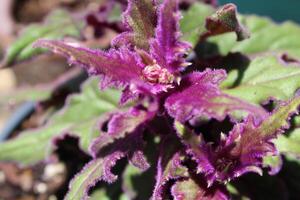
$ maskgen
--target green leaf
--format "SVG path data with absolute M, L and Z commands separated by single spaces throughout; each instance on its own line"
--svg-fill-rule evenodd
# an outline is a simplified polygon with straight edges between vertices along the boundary
M 45 20 L 43 24 L 34 24 L 29 26 L 24 29 L 20 36 L 8 49 L 5 56 L 3 61 L 1 64 L 2 67 L 7 67 L 14 64 L 14 63 L 26 60 L 36 55 L 43 53 L 46 50 L 32 48 L 32 44 L 37 40 L 41 38 L 48 39 L 61 39 L 67 36 L 79 38 L 81 34 L 81 28 L 83 27 L 83 23 L 79 20 L 74 20 L 67 11 L 61 10 L 56 10 L 48 15 Z
M 300 97 L 296 97 L 290 101 L 285 103 L 285 105 L 280 105 L 268 118 L 264 120 L 261 124 L 255 131 L 258 131 L 260 135 L 265 136 L 273 136 L 271 135 L 278 132 L 278 131 L 287 129 L 290 125 L 290 116 L 291 116 L 299 111 L 298 110 L 300 103 Z
M 236 42 L 236 36 L 231 33 L 214 37 L 207 40 L 217 45 L 221 54 L 226 55 L 230 52 L 239 52 L 249 54 L 254 54 L 266 52 L 284 52 L 293 57 L 300 57 L 300 42 L 299 38 L 300 32 L 300 27 L 296 24 L 292 22 L 286 22 L 281 24 L 277 24 L 273 22 L 267 18 L 255 16 L 240 16 L 240 19 L 244 25 L 248 28 L 251 34 L 250 39 L 240 42 Z
M 107 90 L 101 93 L 98 88 L 98 80 L 94 79 L 89 79 L 84 85 L 82 89 L 82 93 L 72 96 L 68 100 L 67 104 L 63 110 L 54 115 L 44 127 L 34 130 L 29 130 L 22 133 L 16 139 L 10 140 L 0 145 L 0 161 L 16 161 L 21 164 L 26 165 L 33 164 L 42 160 L 52 151 L 52 140 L 67 133 L 80 138 L 80 145 L 86 153 L 91 140 L 100 135 L 98 124 L 99 120 L 105 118 L 105 114 L 113 111 L 117 109 L 120 93 L 115 90 Z
M 103 159 L 95 159 L 90 162 L 84 167 L 80 173 L 76 175 L 74 179 L 71 182 L 69 186 L 69 191 L 65 198 L 65 200 L 80 200 L 87 199 L 88 193 L 89 188 L 101 179 L 103 172 Z
M 300 156 L 300 129 L 298 128 L 297 128 L 287 135 L 281 135 L 279 138 L 274 140 L 274 142 L 280 153 L 289 155 L 294 156 Z
M 239 71 L 238 69 L 230 71 L 226 80 L 222 84 L 223 91 L 228 94 L 245 100 L 252 103 L 256 104 L 260 104 L 272 97 L 281 100 L 285 100 L 289 99 L 294 95 L 296 91 L 300 86 L 300 68 L 298 65 L 286 64 L 279 60 L 279 58 L 273 55 L 266 56 L 262 57 L 258 57 L 251 61 L 250 65 L 243 71 Z
M 89 200 L 110 200 L 110 199 L 107 195 L 105 190 L 103 189 L 99 189 L 101 190 L 98 190 L 91 194 L 91 197 L 90 195 Z
M 205 19 L 212 14 L 213 14 L 214 10 L 211 6 L 205 4 L 199 3 L 194 3 L 190 8 L 188 11 L 183 12 L 183 17 L 181 21 L 180 22 L 181 32 L 182 30 L 183 35 L 182 39 L 189 42 L 194 46 L 196 45 L 199 39 L 201 33 L 202 33 L 206 30 L 205 27 Z

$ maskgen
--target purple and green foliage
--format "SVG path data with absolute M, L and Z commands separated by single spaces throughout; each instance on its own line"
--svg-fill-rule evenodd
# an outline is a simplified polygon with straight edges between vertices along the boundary
M 82 150 L 91 156 L 91 160 L 70 182 L 66 200 L 88 199 L 99 191 L 102 199 L 107 198 L 103 188 L 98 188 L 97 183 L 103 181 L 111 184 L 120 180 L 123 193 L 119 195 L 121 199 L 154 199 L 198 200 L 203 199 L 223 200 L 235 198 L 257 198 L 247 187 L 255 187 L 245 179 L 250 175 L 259 174 L 262 182 L 271 176 L 280 176 L 290 188 L 295 188 L 293 177 L 284 177 L 280 170 L 289 168 L 286 160 L 296 161 L 300 154 L 300 149 L 298 108 L 300 104 L 299 92 L 300 84 L 300 65 L 297 59 L 300 55 L 300 45 L 299 41 L 300 29 L 296 24 L 289 22 L 279 25 L 261 17 L 238 15 L 236 5 L 228 4 L 216 10 L 213 6 L 194 1 L 164 0 L 128 0 L 128 3 L 121 1 L 110 1 L 108 12 L 116 5 L 123 9 L 121 32 L 111 42 L 109 50 L 93 49 L 61 40 L 40 39 L 32 46 L 48 49 L 67 58 L 70 64 L 81 66 L 92 76 L 83 87 L 81 93 L 70 97 L 62 111 L 54 115 L 45 126 L 35 130 L 28 130 L 20 136 L 1 145 L 0 150 L 0 161 L 16 161 L 24 165 L 32 165 L 49 156 L 55 147 L 55 141 L 67 135 L 79 138 L 79 144 Z M 124 159 L 128 161 L 122 170 L 114 170 L 118 163 L 124 163 Z M 99 77 L 99 89 L 93 76 Z M 138 183 L 138 177 L 143 177 L 142 182 Z M 207 1 L 214 6 L 216 1 Z M 185 8 L 181 10 L 182 3 Z

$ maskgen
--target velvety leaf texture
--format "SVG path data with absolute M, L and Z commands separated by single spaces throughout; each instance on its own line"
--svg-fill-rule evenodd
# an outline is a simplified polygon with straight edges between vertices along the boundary
M 178 67 L 184 67 L 185 62 L 183 58 L 184 53 L 189 49 L 189 44 L 179 41 L 181 34 L 179 30 L 179 20 L 181 16 L 178 10 L 178 5 L 177 0 L 166 0 L 160 8 L 159 13 L 160 13 L 159 18 L 158 25 L 156 31 L 156 39 L 151 41 L 151 50 L 154 57 L 159 65 L 167 67 L 169 71 L 174 71 L 178 70 Z
M 126 11 L 123 16 L 123 20 L 129 31 L 121 34 L 116 38 L 114 39 L 113 44 L 117 46 L 127 44 L 133 44 L 138 47 L 142 49 L 149 49 L 149 39 L 153 37 L 155 33 L 154 32 L 157 21 L 156 12 L 155 8 L 152 0 L 128 0 L 128 7 Z
M 238 99 L 223 93 L 219 90 L 218 85 L 225 77 L 225 72 L 221 70 L 207 70 L 203 72 L 196 72 L 188 76 L 183 79 L 181 84 L 181 88 L 168 97 L 165 105 L 170 115 L 180 121 L 186 121 L 191 119 L 194 117 L 199 117 L 203 115 L 210 118 L 214 118 L 219 120 L 223 120 L 227 115 L 237 110 L 243 110 L 259 114 L 264 116 L 264 110 L 261 108 L 242 101 Z
M 85 67 L 89 73 L 98 75 L 105 74 L 102 83 L 102 87 L 105 87 L 110 84 L 114 84 L 118 85 L 127 84 L 131 81 L 140 81 L 142 74 L 142 64 L 139 65 L 139 59 L 136 54 L 124 48 L 119 51 L 113 50 L 106 52 L 76 47 L 76 45 L 66 44 L 62 42 L 56 41 L 41 40 L 34 44 L 37 46 L 43 47 L 51 49 L 54 52 L 62 55 L 68 58 L 70 64 L 79 64 Z

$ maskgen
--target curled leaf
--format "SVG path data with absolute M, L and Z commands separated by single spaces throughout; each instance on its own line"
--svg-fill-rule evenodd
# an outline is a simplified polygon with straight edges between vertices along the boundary
M 155 38 L 151 42 L 151 53 L 152 55 L 160 66 L 163 66 L 172 72 L 177 71 L 182 68 L 183 68 L 189 64 L 185 63 L 184 55 L 190 47 L 189 44 L 180 41 L 181 34 L 179 27 L 179 22 L 181 15 L 178 9 L 178 0 L 166 0 L 161 4 L 159 11 L 158 24 L 156 29 Z
M 117 176 L 113 174 L 112 174 L 111 170 L 115 165 L 117 161 L 124 157 L 124 154 L 120 152 L 116 152 L 112 154 L 102 159 L 102 158 L 95 159 L 91 161 L 87 164 L 85 166 L 71 181 L 69 185 L 69 189 L 67 194 L 64 199 L 67 200 L 85 200 L 89 199 L 89 198 L 88 194 L 90 189 L 97 184 L 100 180 L 106 181 L 110 183 L 114 182 L 117 178 Z
M 127 112 L 114 114 L 108 124 L 108 131 L 103 134 L 101 134 L 98 138 L 94 140 L 90 147 L 90 151 L 93 156 L 96 157 L 99 151 L 104 148 L 118 140 L 123 139 L 128 135 L 131 134 L 136 131 L 138 132 L 142 132 L 141 126 L 148 120 L 151 118 L 151 114 L 147 115 L 149 114 L 145 111 L 134 109 Z
M 130 30 L 121 34 L 113 40 L 113 45 L 120 46 L 126 44 L 130 44 L 145 50 L 149 49 L 149 40 L 153 37 L 157 19 L 155 7 L 152 0 L 128 0 L 128 6 L 126 11 L 123 15 L 123 23 Z
M 207 32 L 206 32 L 202 35 L 202 39 L 206 39 L 208 37 L 226 33 L 231 32 L 235 32 L 237 36 L 237 40 L 240 41 L 247 39 L 251 36 L 249 32 L 239 21 L 237 17 L 237 9 L 235 5 L 233 4 L 227 4 L 223 6 L 223 7 L 216 11 L 216 13 L 206 19 L 206 26 Z
M 172 181 L 176 181 L 188 176 L 188 169 L 182 163 L 184 158 L 181 154 L 180 151 L 181 147 L 175 139 L 175 137 L 165 137 L 161 143 L 161 147 L 157 165 L 156 184 L 153 193 L 152 198 L 156 200 L 160 200 L 167 199 L 167 193 L 168 189 L 170 189 Z M 165 148 L 167 144 L 168 144 L 168 148 Z

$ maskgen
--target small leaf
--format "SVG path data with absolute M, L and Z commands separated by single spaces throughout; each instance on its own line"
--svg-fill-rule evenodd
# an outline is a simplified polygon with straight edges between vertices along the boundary
M 218 35 L 231 32 L 235 32 L 237 36 L 237 41 L 241 41 L 249 38 L 250 34 L 246 28 L 241 24 L 237 18 L 237 9 L 235 5 L 230 3 L 225 5 L 218 10 L 217 9 L 216 13 L 206 19 L 206 26 L 207 32 L 206 32 L 202 35 L 203 39 L 205 39 L 211 36 Z
M 123 16 L 124 20 L 124 23 L 130 31 L 124 33 L 120 35 L 113 41 L 114 45 L 118 46 L 129 43 L 133 44 L 138 47 L 142 49 L 149 49 L 149 39 L 154 37 L 155 31 L 156 20 L 157 20 L 155 7 L 152 0 L 128 0 L 128 7 L 126 11 Z
M 42 38 L 53 39 L 61 39 L 67 36 L 78 38 L 81 34 L 80 30 L 82 27 L 82 23 L 78 20 L 74 20 L 67 11 L 61 10 L 56 10 L 47 16 L 43 24 L 37 24 L 29 26 L 21 33 L 19 38 L 11 45 L 7 51 L 3 61 L 1 64 L 2 67 L 7 67 L 12 65 L 17 62 L 23 61 L 43 52 L 45 51 L 41 49 L 36 49 L 32 48 L 32 44 L 38 39 Z
M 107 117 L 105 114 L 115 111 L 118 105 L 118 100 L 120 97 L 120 93 L 115 90 L 108 90 L 104 92 L 99 92 L 97 80 L 93 79 L 89 79 L 83 86 L 82 93 L 72 96 L 71 97 L 63 110 L 54 115 L 45 126 L 38 129 L 25 131 L 18 137 L 1 144 L 0 149 L 0 161 L 15 161 L 21 164 L 26 165 L 33 164 L 45 159 L 52 149 L 52 142 L 56 137 L 61 137 L 65 134 L 73 135 L 80 138 L 80 145 L 86 152 L 91 141 L 93 139 L 99 135 L 99 129 L 98 124 L 101 119 L 103 120 Z
M 245 71 L 242 72 L 242 75 L 236 70 L 231 71 L 228 75 L 227 79 L 221 84 L 224 92 L 228 94 L 245 100 L 252 103 L 257 104 L 261 104 L 268 101 L 269 99 L 286 100 L 290 99 L 295 93 L 300 86 L 300 67 L 295 64 L 285 64 L 277 57 L 272 55 L 268 55 L 263 57 L 261 56 L 254 59 L 250 64 Z M 238 84 L 235 82 L 238 81 Z

